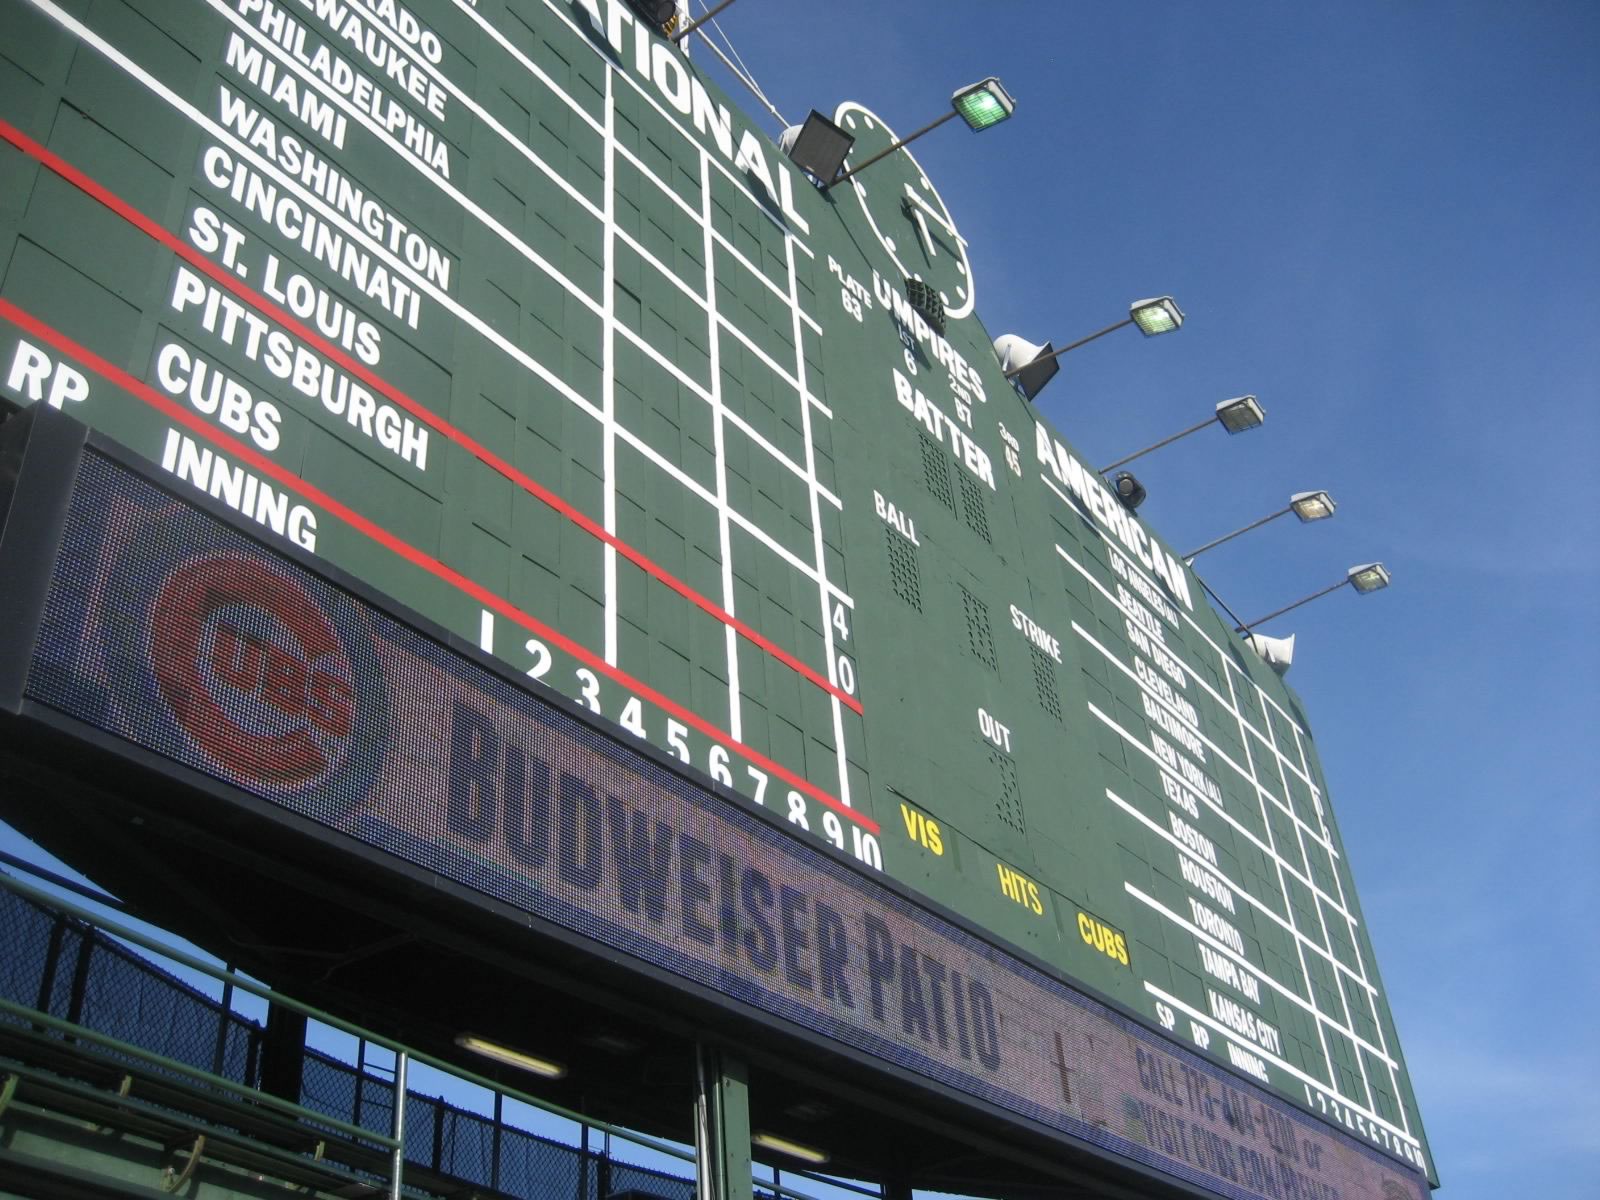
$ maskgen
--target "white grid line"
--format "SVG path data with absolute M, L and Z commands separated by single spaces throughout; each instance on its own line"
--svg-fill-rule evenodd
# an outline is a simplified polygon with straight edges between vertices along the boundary
M 1341 1105 L 1358 1112 L 1375 1126 L 1386 1130 L 1398 1140 L 1420 1150 L 1420 1143 L 1416 1139 L 1377 1115 L 1344 1098 L 1304 1072 L 1252 1042 L 1247 1041 L 1206 1013 L 1201 1012 L 1148 980 L 1143 985 L 1152 995 L 1220 1033 L 1230 1040 L 1271 1063 L 1309 1087 L 1315 1088 Z
M 1284 878 L 1285 864 L 1276 851 L 1276 840 L 1263 802 L 1261 809 L 1269 843 L 1272 848 L 1272 856 L 1276 862 L 1280 887 L 1286 900 L 1286 909 L 1291 928 L 1295 935 L 1295 946 L 1302 976 L 1306 983 L 1307 992 L 1312 1001 L 1315 1026 L 1325 1068 L 1328 1072 L 1328 1086 L 1333 1089 L 1333 1094 L 1343 1097 L 1337 1086 L 1337 1073 L 1331 1059 L 1324 1027 L 1324 1016 L 1315 1004 L 1315 990 L 1311 981 L 1304 950 L 1309 941 L 1299 933 L 1293 904 L 1289 900 L 1289 895 Z M 1255 770 L 1253 759 L 1246 740 L 1246 752 L 1251 761 L 1252 776 Z M 1232 693 L 1234 688 L 1232 676 L 1225 674 Z M 1236 694 L 1234 709 L 1237 711 Z
M 694 221 L 708 225 L 716 242 L 779 299 L 787 302 L 788 296 L 757 267 L 729 240 L 717 230 L 708 212 L 698 212 L 685 201 L 642 160 L 627 147 L 619 144 L 617 150 L 643 177 L 656 186 L 659 191 Z M 821 333 L 821 326 L 808 314 L 802 314 L 802 320 L 817 332 Z M 698 142 L 691 142 L 691 149 L 703 149 Z
M 1125 674 L 1148 696 L 1182 723 L 1184 727 L 1209 748 L 1214 758 L 1228 765 L 1246 782 L 1274 801 L 1278 808 L 1284 807 L 1268 789 L 1263 788 L 1219 746 L 1177 708 L 1162 697 L 1159 692 L 1119 659 L 1080 624 L 1074 620 L 1071 627 L 1110 662 Z M 1294 816 L 1291 810 L 1285 809 L 1287 815 Z
M 544 175 L 549 180 L 598 219 L 601 214 L 599 209 L 563 177 L 530 150 L 524 141 L 514 135 L 438 67 L 422 55 L 417 53 L 373 11 L 366 0 L 344 0 L 364 21 L 368 29 L 377 31 L 394 49 L 402 52 L 414 69 L 426 75 L 442 86 L 457 102 Z M 311 15 L 303 10 L 297 10 L 294 17 L 303 24 L 310 24 Z M 560 90 L 546 79 L 547 86 L 560 95 Z M 411 100 L 408 93 L 400 92 L 396 98 Z M 571 99 L 562 94 L 563 99 L 575 108 Z
M 1248 901 L 1254 909 L 1288 932 L 1294 932 L 1288 920 L 1273 910 L 1268 902 L 1256 896 L 1223 871 L 1218 865 L 1212 864 L 1194 852 L 1157 823 L 1108 788 L 1107 797 L 1151 830 L 1205 867 L 1208 872 L 1223 880 L 1233 890 Z M 1310 945 L 1310 949 L 1329 961 L 1332 966 L 1343 971 L 1359 986 L 1371 993 L 1376 993 L 1376 989 L 1315 945 Z M 1387 1059 L 1387 1050 L 1382 1051 Z
M 840 687 L 838 656 L 835 648 L 832 606 L 827 590 L 826 552 L 821 526 L 819 498 L 821 487 L 808 488 L 814 552 L 819 582 L 820 619 L 829 680 L 836 687 Z M 799 320 L 798 279 L 792 249 L 786 255 L 790 294 L 791 310 L 795 317 L 793 329 L 796 355 L 796 376 L 800 386 L 802 430 L 806 451 L 807 477 L 816 478 L 816 459 L 811 407 L 806 379 L 803 334 Z M 838 778 L 838 796 L 845 805 L 852 805 L 849 788 L 848 757 L 844 734 L 843 706 L 838 696 L 829 694 Z
M 733 412 L 724 411 L 725 420 L 736 427 L 778 464 L 788 470 L 804 483 L 820 489 L 824 497 L 837 508 L 842 509 L 842 501 L 829 490 L 823 487 L 798 464 L 792 461 L 745 421 Z M 681 384 L 710 406 L 712 392 L 690 376 L 637 333 L 618 323 L 617 332 Z M 718 320 L 718 327 L 727 327 L 727 322 Z
M 475 0 L 454 0 L 456 8 L 474 22 L 525 69 L 565 102 L 574 114 L 590 126 L 592 131 L 598 134 L 602 132 L 603 126 L 580 105 L 564 92 L 540 66 L 509 41 L 504 34 L 493 26 L 476 11 Z M 568 22 L 574 33 L 580 32 Z
M 1086 704 L 1091 713 L 1116 732 L 1129 744 L 1154 762 L 1164 775 L 1180 785 L 1205 805 L 1234 830 L 1310 890 L 1315 891 L 1314 883 L 1281 858 L 1272 847 L 1262 841 L 1221 806 L 1188 783 L 1181 775 L 1171 772 L 1151 748 L 1090 701 Z M 1313 950 L 1325 957 L 1333 958 L 1328 952 L 1312 943 L 1308 943 Z M 1289 900 L 1285 892 L 1285 904 Z
M 1218 693 L 1188 664 L 1175 652 L 1163 644 L 1169 655 L 1185 672 L 1191 678 L 1213 697 L 1226 711 L 1238 721 L 1243 731 L 1255 732 L 1238 710 L 1236 699 L 1225 699 Z M 1262 786 L 1252 773 L 1247 773 L 1202 734 L 1196 733 L 1214 749 L 1218 758 L 1233 768 L 1242 781 L 1250 785 L 1258 794 L 1258 802 L 1262 794 L 1270 800 L 1297 824 L 1304 824 L 1295 813 L 1267 789 Z M 1132 616 L 1119 599 L 1115 596 L 1081 564 L 1058 543 L 1054 546 L 1058 554 L 1099 591 L 1121 612 L 1130 617 Z M 1074 627 L 1102 653 L 1115 662 L 1116 660 L 1074 621 Z M 1316 831 L 1312 831 L 1312 836 L 1322 844 L 1335 859 L 1339 857 L 1337 850 Z M 1343 914 L 1348 915 L 1342 904 L 1338 903 L 1330 896 L 1324 896 L 1331 904 L 1335 904 Z M 1242 732 L 1241 740 L 1248 752 L 1248 737 Z M 1260 739 L 1264 747 L 1270 746 L 1264 737 Z M 1138 573 L 1136 568 L 1127 563 L 1129 569 Z M 1308 886 L 1316 886 L 1308 880 Z M 1319 891 L 1318 895 L 1326 895 Z M 1049 483 L 1048 478 L 1044 482 Z
M 1365 988 L 1368 1007 L 1382 1052 L 1381 1056 L 1388 1068 L 1395 1104 L 1405 1128 L 1409 1134 L 1409 1115 L 1397 1073 L 1398 1063 L 1388 1050 L 1383 1024 L 1373 999 L 1379 991 L 1370 981 L 1366 959 L 1361 947 L 1360 928 L 1353 915 L 1341 908 L 1347 922 L 1350 940 L 1359 970 L 1359 982 Z M 1297 751 L 1304 762 L 1305 754 L 1300 729 L 1292 727 L 1295 735 Z M 1341 901 L 1346 900 L 1341 877 L 1335 867 L 1334 875 Z M 1322 815 L 1320 801 L 1313 789 L 1313 798 L 1317 803 L 1319 819 Z M 1344 997 L 1347 1013 L 1349 1017 L 1348 997 Z M 1362 1078 L 1366 1081 L 1364 1062 Z M 1349 1019 L 1353 1028 L 1353 1018 Z
M 1119 600 L 1084 567 L 1057 543 L 1055 547 L 1059 555 L 1121 611 L 1130 616 Z M 1188 676 L 1220 704 L 1226 705 L 1226 700 L 1209 682 L 1170 648 L 1166 647 L 1173 658 Z M 1043 481 L 1063 502 L 1077 506 L 1047 478 L 1041 475 Z
M 614 126 L 615 105 L 613 82 L 619 71 L 606 67 L 606 118 L 601 130 L 605 151 L 605 200 L 600 216 L 605 243 L 603 274 L 606 293 L 598 302 L 545 258 L 449 182 L 441 178 L 402 144 L 386 134 L 373 120 L 335 91 L 331 91 L 310 70 L 240 15 L 227 9 L 221 0 L 205 1 L 257 44 L 354 119 L 506 245 L 537 268 L 602 320 L 605 326 L 603 357 L 610 364 L 609 342 L 615 322 L 611 285 L 614 278 L 614 248 L 611 241 L 616 232 L 614 205 L 615 185 L 614 155 L 618 152 L 633 157 L 616 142 Z M 705 389 L 638 334 L 622 326 L 619 331 L 649 358 L 702 398 L 709 399 Z M 803 469 L 746 426 L 743 430 L 782 466 L 804 480 Z M 793 386 L 799 386 L 775 363 L 752 344 L 740 329 L 733 331 L 782 378 Z M 605 424 L 611 421 L 604 407 L 598 414 L 569 388 L 561 387 L 563 396 L 578 403 Z M 772 286 L 761 273 L 740 256 L 748 269 Z M 674 194 L 652 175 L 652 179 L 666 194 Z M 829 493 L 830 501 L 842 509 L 842 502 Z M 766 210 L 750 196 L 757 209 Z M 729 414 L 736 423 L 742 424 L 736 416 Z M 552 373 L 546 382 L 555 382 Z M 615 434 L 606 434 L 608 443 Z M 786 240 L 793 238 L 785 229 Z
M 1123 881 L 1126 892 L 1193 936 L 1203 940 L 1215 950 L 1256 977 L 1271 990 L 1320 1019 L 1327 1019 L 1314 1004 L 1277 980 L 1266 971 L 1251 964 L 1246 956 L 1239 954 L 1223 942 L 1180 914 L 1175 912 L 1128 881 Z M 1343 1028 L 1330 1020 L 1326 1022 L 1358 1044 L 1377 1053 L 1377 1049 L 1361 1039 L 1351 1030 Z
M 725 164 L 714 157 L 709 160 L 720 174 L 753 205 L 758 214 L 775 226 L 786 238 L 795 242 L 796 248 L 809 257 L 814 257 L 814 252 L 779 220 L 742 180 Z M 695 148 L 699 148 L 699 143 L 673 114 L 666 109 L 628 71 L 616 72 L 664 121 Z M 582 30 L 568 12 L 564 11 L 551 0 L 544 0 L 546 8 L 556 20 L 564 24 L 583 42 L 589 42 L 589 35 Z M 482 20 L 470 6 L 470 0 L 455 0 L 456 6 L 483 24 Z M 779 170 L 791 170 L 784 159 L 777 164 Z M 617 71 L 609 62 L 604 65 L 608 71 Z M 518 54 L 519 61 L 524 61 L 531 67 L 525 56 Z M 595 50 L 596 57 L 603 57 Z M 548 76 L 540 76 L 548 81 Z
M 1376 1107 L 1371 1084 L 1365 1065 L 1365 1056 L 1362 1052 L 1363 1047 L 1372 1048 L 1354 1034 L 1354 1022 L 1345 990 L 1336 972 L 1334 979 L 1336 995 L 1344 1014 L 1344 1025 L 1342 1029 L 1330 1020 L 1331 1024 L 1355 1044 L 1358 1070 L 1367 1105 Z M 1329 933 L 1324 906 L 1318 901 L 1317 914 L 1324 941 L 1331 953 L 1335 950 Z M 1277 754 L 1280 778 L 1287 794 L 1288 782 L 1282 755 Z M 1297 829 L 1302 857 L 1306 859 L 1309 872 L 1310 860 L 1306 855 L 1304 844 L 1304 831 Z M 1392 1073 L 1394 1063 L 1384 1054 L 1385 1063 Z M 1262 699 L 1267 699 L 1257 684 L 1257 691 Z M 1357 962 L 1360 966 L 1359 947 L 1356 947 Z M 1345 919 L 1351 921 L 1349 914 L 1344 913 Z M 1269 734 L 1273 732 L 1268 721 Z M 1275 733 L 1273 747 L 1276 753 Z M 1337 882 L 1337 869 L 1334 873 Z
M 210 7 L 305 82 L 307 87 L 324 97 L 409 165 L 415 171 L 519 255 L 541 270 L 573 297 L 597 315 L 602 315 L 603 306 L 564 276 L 540 254 L 447 180 L 441 177 L 402 143 L 396 141 L 367 114 L 325 83 L 281 46 L 220 0 L 204 0 Z
M 615 538 L 617 531 L 616 439 L 617 435 L 616 398 L 615 334 L 618 327 L 615 311 L 615 187 L 610 185 L 614 179 L 615 135 L 615 108 L 611 72 L 607 72 L 604 99 L 604 176 L 607 183 L 604 195 L 602 301 L 602 452 L 603 524 L 606 532 Z M 608 543 L 603 547 L 604 591 L 604 659 L 609 666 L 618 666 L 618 580 L 616 547 Z
M 699 152 L 704 220 L 702 228 L 706 283 L 708 344 L 711 384 L 709 399 L 713 416 L 713 437 L 716 471 L 719 548 L 723 608 L 731 615 L 735 613 L 736 598 L 733 580 L 731 537 L 729 517 L 727 466 L 724 435 L 724 410 L 721 393 L 720 340 L 718 323 L 708 316 L 715 311 L 715 284 L 714 243 L 710 222 L 710 170 L 707 151 L 703 147 Z M 736 630 L 725 625 L 724 636 L 729 712 L 729 731 L 736 740 L 742 740 L 742 701 L 740 688 L 739 651 Z
M 1253 687 L 1258 686 L 1188 614 L 1180 612 L 1182 618 L 1198 636 L 1208 644 L 1223 664 L 1225 677 L 1229 671 L 1236 673 Z M 1288 712 L 1272 698 L 1263 692 L 1261 698 L 1273 708 L 1296 733 L 1297 737 L 1306 733 Z M 1308 786 L 1316 790 L 1316 785 L 1301 766 L 1285 760 L 1289 769 L 1299 776 Z M 1268 740 L 1246 722 L 1247 727 L 1257 734 L 1264 743 Z
M 596 421 L 603 422 L 603 412 L 533 356 L 501 334 L 378 243 L 372 240 L 340 213 L 287 177 L 273 161 L 264 158 L 225 128 L 202 113 L 98 35 L 49 0 L 29 0 L 34 5 L 83 42 L 101 54 L 255 170 L 272 179 L 286 192 L 318 212 L 321 219 L 345 232 L 390 268 L 397 277 L 404 278 L 459 320 Z M 714 507 L 714 495 L 626 427 L 617 426 L 616 434 L 685 489 Z M 815 583 L 815 571 L 750 520 L 735 512 L 732 521 Z M 831 582 L 825 585 L 834 598 L 853 609 L 854 600 Z

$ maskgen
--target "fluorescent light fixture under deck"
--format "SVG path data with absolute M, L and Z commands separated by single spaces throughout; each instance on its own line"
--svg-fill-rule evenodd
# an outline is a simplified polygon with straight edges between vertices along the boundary
M 544 1078 L 558 1079 L 566 1075 L 566 1066 L 524 1052 L 512 1049 L 476 1035 L 460 1034 L 455 1039 L 456 1046 L 498 1062 L 524 1070 Z
M 751 1139 L 752 1144 L 790 1156 L 815 1165 L 821 1165 L 827 1163 L 830 1157 L 826 1152 L 767 1133 L 755 1133 Z

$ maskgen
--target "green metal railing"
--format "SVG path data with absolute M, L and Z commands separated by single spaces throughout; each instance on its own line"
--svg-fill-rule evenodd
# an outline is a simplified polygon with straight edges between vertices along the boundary
M 587 1199 L 590 1166 L 673 1191 L 691 1186 L 695 1156 L 691 1150 L 589 1117 L 414 1049 L 314 1007 L 163 940 L 0 871 L 0 889 L 52 916 L 51 949 L 45 953 L 33 1005 L 0 995 L 0 1030 L 8 1039 L 0 1051 L 0 1122 L 9 1106 L 36 1092 L 96 1113 L 98 1122 L 156 1126 L 189 1140 L 187 1160 L 165 1169 L 161 1184 L 168 1192 L 184 1185 L 204 1153 L 222 1161 L 246 1161 L 254 1168 L 314 1187 L 384 1186 L 391 1200 L 427 1197 L 442 1181 L 441 1173 L 423 1170 L 407 1152 L 418 1147 L 407 1105 L 409 1070 L 419 1063 L 497 1096 L 488 1179 L 467 1181 L 499 1190 L 503 1130 L 576 1158 L 580 1190 Z M 222 984 L 222 1001 L 192 993 L 218 1020 L 211 1071 L 91 1026 L 78 1014 L 90 950 L 113 948 L 175 991 L 194 992 L 155 964 L 102 938 L 103 934 Z M 355 1067 L 312 1053 L 319 1063 L 353 1075 L 356 1097 L 349 1120 L 260 1090 L 248 1080 L 223 1073 L 224 1043 L 235 1025 L 257 1036 L 262 1030 L 231 1010 L 234 992 L 243 992 L 356 1039 L 363 1058 Z M 582 1149 L 500 1124 L 501 1104 L 509 1098 L 584 1130 Z M 60 943 L 68 927 L 82 939 L 68 1016 L 48 1013 Z M 682 1178 L 609 1157 L 611 1138 L 684 1165 Z M 361 1123 L 364 1092 L 376 1086 L 388 1092 L 389 1130 L 383 1133 Z M 434 1165 L 442 1159 L 439 1139 L 445 1115 L 483 1123 L 487 1119 L 414 1094 L 411 1103 L 433 1109 Z M 798 1170 L 781 1174 L 876 1199 L 881 1191 Z M 387 1084 L 365 1072 L 367 1046 L 393 1054 L 393 1076 Z M 753 1181 L 759 1191 L 792 1200 L 815 1200 L 814 1195 L 789 1186 L 777 1176 Z M 85 1080 L 87 1075 L 113 1080 L 119 1073 L 123 1078 L 117 1091 Z M 589 1130 L 606 1136 L 603 1156 L 589 1149 Z

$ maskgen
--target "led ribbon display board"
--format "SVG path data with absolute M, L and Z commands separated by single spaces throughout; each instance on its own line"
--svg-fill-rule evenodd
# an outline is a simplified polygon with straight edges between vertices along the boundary
M 6 662 L 30 645 L 23 697 L 455 883 L 817 1037 L 975 1101 L 1227 1196 L 1275 1200 L 1426 1197 L 1423 1180 L 1257 1088 L 1241 1082 L 885 884 L 867 869 L 799 841 L 703 779 L 694 779 L 619 741 L 576 709 L 389 615 L 367 598 L 335 585 L 92 445 L 81 455 L 38 628 L 4 629 Z

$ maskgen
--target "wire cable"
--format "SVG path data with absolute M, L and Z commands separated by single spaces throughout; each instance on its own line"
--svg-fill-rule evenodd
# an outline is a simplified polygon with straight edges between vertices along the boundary
M 727 45 L 737 64 L 729 58 L 704 29 L 695 30 L 708 47 L 731 73 L 756 97 L 782 128 L 787 128 L 789 123 L 762 90 L 751 74 L 718 21 L 714 19 L 709 23 Z M 709 9 L 706 0 L 701 0 L 702 11 Z

